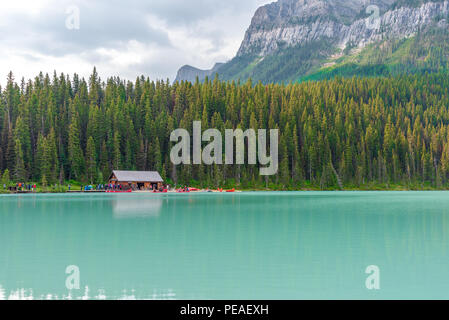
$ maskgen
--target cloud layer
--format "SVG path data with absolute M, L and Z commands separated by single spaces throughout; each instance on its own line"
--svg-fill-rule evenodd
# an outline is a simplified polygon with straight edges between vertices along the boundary
M 177 69 L 184 64 L 190 64 L 202 68 L 210 68 L 216 62 L 227 61 L 235 55 L 253 14 L 258 7 L 271 1 L 263 0 L 228 0 L 224 1 L 212 0 L 129 0 L 125 1 L 111 0 L 16 0 L 12 2 L 0 2 L 0 69 L 0 80 L 2 84 L 9 70 L 13 71 L 17 78 L 32 78 L 40 71 L 51 73 L 55 70 L 59 72 L 70 73 L 76 72 L 83 76 L 87 76 L 95 65 L 103 77 L 112 76 L 133 79 L 142 74 L 154 79 L 174 79 Z

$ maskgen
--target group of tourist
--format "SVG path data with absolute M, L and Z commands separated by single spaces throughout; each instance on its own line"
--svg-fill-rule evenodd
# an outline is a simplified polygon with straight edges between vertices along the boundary
M 125 187 L 123 185 L 119 184 L 115 185 L 116 184 L 108 184 L 107 187 L 106 191 L 112 190 L 113 191 L 120 191 L 125 190 Z
M 108 185 L 103 184 L 99 184 L 94 186 L 90 185 L 85 185 L 87 186 L 82 185 L 81 187 L 81 191 L 118 191 L 125 190 L 125 187 L 120 184 L 116 185 L 112 184 L 106 184 Z M 71 185 L 69 185 L 68 188 L 69 192 L 71 189 Z
M 20 183 L 16 183 L 16 190 L 19 191 L 26 191 L 33 192 L 35 191 L 37 187 L 36 184 L 30 184 Z M 4 187 L 5 189 L 5 184 Z
M 138 186 L 132 185 L 131 187 L 127 185 L 117 184 L 100 184 L 96 185 L 81 185 L 79 190 L 82 192 L 91 191 L 129 191 L 129 189 L 133 189 L 135 191 L 140 189 L 136 187 Z M 164 190 L 170 189 L 170 186 L 158 188 L 155 186 L 148 189 L 141 188 L 140 190 L 143 191 L 147 190 L 150 191 L 158 191 L 162 192 Z M 72 191 L 72 187 L 70 184 L 67 186 L 69 192 Z M 188 187 L 184 187 L 184 190 L 188 191 Z

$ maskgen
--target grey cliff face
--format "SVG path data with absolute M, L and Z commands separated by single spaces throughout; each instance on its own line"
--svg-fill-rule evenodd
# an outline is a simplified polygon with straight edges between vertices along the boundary
M 279 0 L 278 2 L 272 3 L 262 7 L 257 10 L 253 19 L 250 29 L 255 29 L 273 26 L 277 27 L 305 23 L 315 18 L 326 19 L 334 19 L 344 23 L 351 23 L 359 13 L 369 5 L 377 5 L 383 12 L 395 2 L 395 0 L 304 0 Z
M 206 77 L 213 77 L 218 70 L 223 64 L 224 63 L 216 63 L 212 69 L 208 70 L 203 70 L 187 65 L 186 65 L 179 69 L 176 77 L 175 82 L 179 81 L 188 81 L 193 83 L 195 82 L 197 77 L 198 77 L 199 81 L 204 81 Z
M 249 54 L 265 56 L 275 52 L 285 46 L 295 46 L 323 39 L 328 39 L 337 47 L 343 49 L 349 44 L 358 47 L 363 47 L 367 44 L 387 38 L 396 37 L 409 37 L 442 15 L 447 15 L 449 11 L 449 1 L 428 2 L 416 7 L 404 5 L 396 8 L 397 0 L 380 0 L 374 1 L 358 0 L 280 0 L 278 2 L 269 4 L 258 9 L 246 34 L 237 56 Z M 376 5 L 379 9 L 379 18 L 370 20 L 368 18 L 373 12 L 366 13 L 366 9 L 371 5 Z

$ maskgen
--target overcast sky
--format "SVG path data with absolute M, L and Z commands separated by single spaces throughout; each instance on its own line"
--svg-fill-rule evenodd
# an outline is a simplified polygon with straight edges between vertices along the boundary
M 1 0 L 0 5 L 0 83 L 4 84 L 8 71 L 12 70 L 17 81 L 22 77 L 33 78 L 41 71 L 52 74 L 54 70 L 71 74 L 75 72 L 85 77 L 89 75 L 95 65 L 102 78 L 114 75 L 133 80 L 139 75 L 144 75 L 154 79 L 167 79 L 173 80 L 179 67 L 188 64 L 201 68 L 211 68 L 215 62 L 224 62 L 235 56 L 256 8 L 273 0 L 74 0 Z

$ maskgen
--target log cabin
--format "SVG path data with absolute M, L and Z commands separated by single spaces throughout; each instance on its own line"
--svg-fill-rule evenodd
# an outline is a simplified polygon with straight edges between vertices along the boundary
M 114 170 L 110 176 L 109 180 L 109 184 L 116 185 L 122 185 L 126 189 L 131 188 L 134 190 L 149 190 L 162 189 L 164 182 L 159 173 L 155 171 L 124 171 Z

